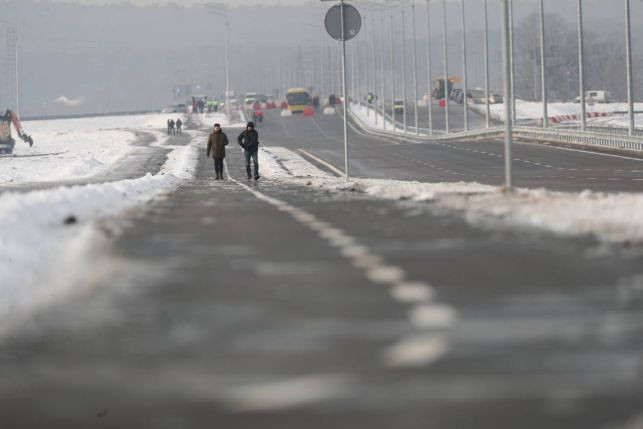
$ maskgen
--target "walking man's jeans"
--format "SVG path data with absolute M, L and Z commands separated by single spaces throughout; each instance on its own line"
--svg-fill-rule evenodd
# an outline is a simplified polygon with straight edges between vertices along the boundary
M 215 171 L 217 178 L 221 177 L 222 178 L 223 177 L 224 163 L 224 159 L 222 158 L 214 158 L 214 163 Z
M 259 176 L 258 152 L 259 151 L 250 152 L 246 150 L 244 150 L 245 159 L 246 163 L 246 169 L 248 177 L 248 178 L 252 178 L 251 173 L 251 167 L 250 163 L 252 158 L 254 165 L 254 176 L 255 178 Z

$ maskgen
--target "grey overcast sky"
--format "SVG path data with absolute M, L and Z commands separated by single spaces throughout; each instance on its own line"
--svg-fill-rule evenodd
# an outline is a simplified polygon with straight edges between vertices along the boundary
M 198 5 L 217 2 L 230 5 L 231 81 L 235 90 L 268 90 L 268 78 L 279 70 L 291 73 L 299 67 L 303 74 L 322 69 L 321 58 L 339 54 L 323 28 L 323 15 L 332 2 L 323 3 L 317 0 L 0 0 L 3 19 L 17 26 L 20 43 L 21 106 L 26 115 L 41 115 L 160 108 L 167 104 L 182 101 L 173 98 L 173 89 L 178 85 L 201 85 L 214 94 L 221 94 L 225 80 L 224 65 L 225 39 L 223 21 Z M 621 0 L 585 0 L 587 33 L 623 39 L 623 12 Z M 481 79 L 480 42 L 482 0 L 467 0 L 471 82 L 475 85 Z M 449 47 L 453 70 L 459 69 L 460 49 L 460 0 L 449 0 Z M 544 0 L 547 11 L 564 19 L 571 31 L 575 29 L 575 0 Z M 489 22 L 492 33 L 492 78 L 498 76 L 500 60 L 498 45 L 498 0 L 490 0 Z M 418 37 L 419 69 L 424 67 L 426 17 L 425 0 L 416 0 Z M 632 1 L 635 51 L 643 53 L 643 2 Z M 537 0 L 514 0 L 517 25 L 537 8 Z M 440 0 L 431 0 L 435 5 L 432 41 L 441 47 Z M 368 30 L 372 30 L 372 17 L 378 18 L 362 0 L 352 0 L 367 17 Z M 0 80 L 2 76 L 6 48 L 4 27 L 0 23 Z M 349 49 L 362 50 L 363 35 L 350 44 Z M 636 71 L 643 70 L 643 55 L 636 55 Z M 54 103 L 58 99 L 78 100 L 78 103 Z M 395 10 L 395 16 L 398 23 L 400 10 Z M 428 83 L 424 78 L 421 84 L 425 89 Z M 440 55 L 440 49 L 434 49 L 434 55 Z

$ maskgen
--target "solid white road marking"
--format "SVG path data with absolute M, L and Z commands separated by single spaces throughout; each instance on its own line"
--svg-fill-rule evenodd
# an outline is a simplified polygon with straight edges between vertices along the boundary
M 335 173 L 342 177 L 346 174 L 345 173 L 328 162 L 312 154 L 305 150 L 301 149 L 296 149 L 300 152 L 316 161 L 325 166 Z

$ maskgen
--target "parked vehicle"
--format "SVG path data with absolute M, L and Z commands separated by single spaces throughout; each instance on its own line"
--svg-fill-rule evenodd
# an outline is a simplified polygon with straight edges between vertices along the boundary
M 611 100 L 611 95 L 609 91 L 601 90 L 594 90 L 590 91 L 586 91 L 585 96 L 586 102 L 603 103 L 609 103 Z M 580 96 L 575 98 L 575 103 L 581 103 L 581 98 Z
M 394 102 L 394 112 L 397 113 L 403 113 L 404 111 L 406 106 L 405 105 L 404 100 L 398 99 L 397 98 Z

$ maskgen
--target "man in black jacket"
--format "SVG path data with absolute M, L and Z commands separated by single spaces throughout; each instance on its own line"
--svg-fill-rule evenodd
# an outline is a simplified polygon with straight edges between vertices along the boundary
M 247 127 L 238 137 L 238 143 L 244 150 L 248 180 L 252 180 L 250 161 L 252 157 L 254 167 L 254 173 L 255 181 L 260 178 L 259 173 L 258 154 L 259 140 L 258 133 L 255 129 L 254 122 L 248 122 Z

